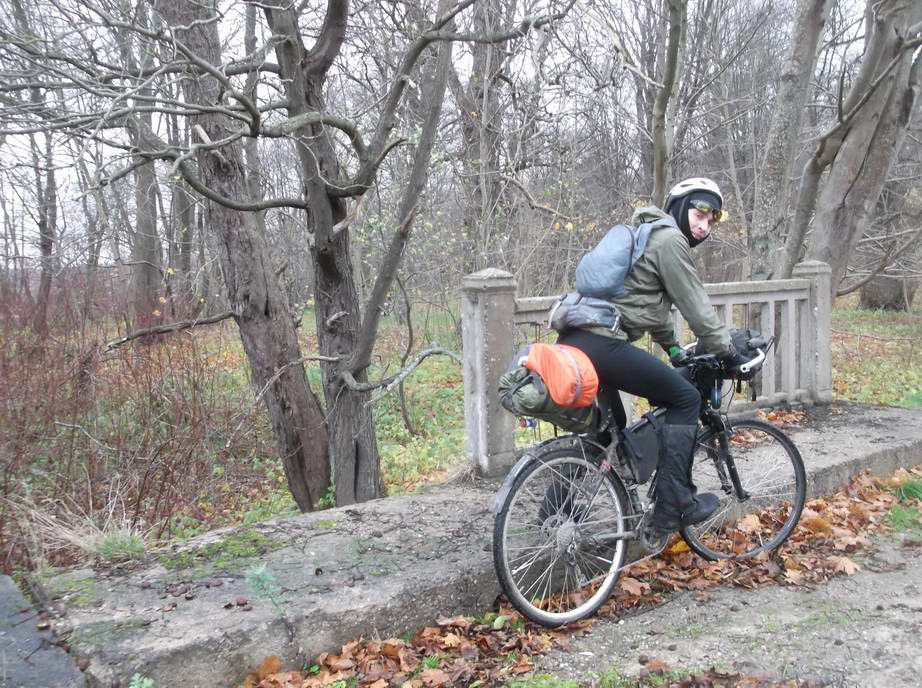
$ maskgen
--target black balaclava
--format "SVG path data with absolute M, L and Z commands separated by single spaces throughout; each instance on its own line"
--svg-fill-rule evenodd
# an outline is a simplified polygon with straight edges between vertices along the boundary
M 694 200 L 704 201 L 710 205 L 715 209 L 721 209 L 722 206 L 720 198 L 714 194 L 705 190 L 696 190 L 684 196 L 675 199 L 666 207 L 665 211 L 675 219 L 679 228 L 688 241 L 691 248 L 703 242 L 707 237 L 703 239 L 697 239 L 692 236 L 688 220 L 688 212 L 691 207 L 691 202 Z

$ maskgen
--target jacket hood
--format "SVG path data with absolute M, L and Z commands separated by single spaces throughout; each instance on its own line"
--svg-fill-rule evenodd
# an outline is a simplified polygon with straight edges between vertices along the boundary
M 634 211 L 631 222 L 635 226 L 644 223 L 649 223 L 664 219 L 670 220 L 675 227 L 678 228 L 673 217 L 664 211 L 654 206 L 639 207 Z

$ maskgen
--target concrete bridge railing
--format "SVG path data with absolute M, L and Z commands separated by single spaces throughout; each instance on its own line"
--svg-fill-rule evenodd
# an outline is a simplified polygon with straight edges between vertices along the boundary
M 743 411 L 754 406 L 771 406 L 786 402 L 806 404 L 829 402 L 832 397 L 830 325 L 831 311 L 830 268 L 824 262 L 809 261 L 796 265 L 792 279 L 783 280 L 706 284 L 707 292 L 720 317 L 729 325 L 739 327 L 755 325 L 763 334 L 777 337 L 776 350 L 764 365 L 760 389 L 755 403 L 739 399 L 734 401 L 731 410 Z M 510 273 L 491 268 L 466 276 L 462 284 L 462 336 L 464 355 L 465 414 L 467 454 L 477 471 L 484 475 L 500 474 L 509 467 L 517 455 L 514 442 L 515 418 L 500 407 L 497 392 L 498 378 L 505 372 L 517 350 L 527 339 L 535 340 L 546 326 L 548 310 L 557 296 L 518 298 L 515 278 Z M 677 336 L 684 342 L 693 338 L 679 312 L 674 312 Z M 523 337 L 520 332 L 531 327 L 534 337 Z

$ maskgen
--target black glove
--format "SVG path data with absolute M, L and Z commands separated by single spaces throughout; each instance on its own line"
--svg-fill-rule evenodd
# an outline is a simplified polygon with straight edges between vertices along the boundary
M 741 380 L 750 380 L 754 378 L 757 372 L 756 370 L 750 370 L 745 373 L 740 370 L 741 366 L 749 362 L 750 359 L 743 357 L 732 345 L 730 349 L 724 356 L 720 357 L 720 361 L 725 373 L 730 377 Z

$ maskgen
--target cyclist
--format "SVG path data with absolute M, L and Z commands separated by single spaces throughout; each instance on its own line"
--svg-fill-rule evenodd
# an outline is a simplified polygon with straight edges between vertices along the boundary
M 707 352 L 721 358 L 725 370 L 739 372 L 739 366 L 747 362 L 732 346 L 729 332 L 711 305 L 696 270 L 690 250 L 708 238 L 712 226 L 722 218 L 723 197 L 716 183 L 706 178 L 690 178 L 676 184 L 667 195 L 664 211 L 652 206 L 635 210 L 631 224 L 649 223 L 669 218 L 672 222 L 660 223 L 649 235 L 645 249 L 623 282 L 628 295 L 612 299 L 622 315 L 620 327 L 614 331 L 603 327 L 588 327 L 563 331 L 558 341 L 584 350 L 597 370 L 601 385 L 609 391 L 618 425 L 625 427 L 625 413 L 615 389 L 647 398 L 654 404 L 666 408 L 664 429 L 665 451 L 661 452 L 654 491 L 655 505 L 649 528 L 660 535 L 706 520 L 718 507 L 718 498 L 712 494 L 697 494 L 690 475 L 701 400 L 699 391 L 677 370 L 630 343 L 649 332 L 653 340 L 665 350 L 674 366 L 680 365 L 686 353 L 678 345 L 670 309 L 675 305 Z

